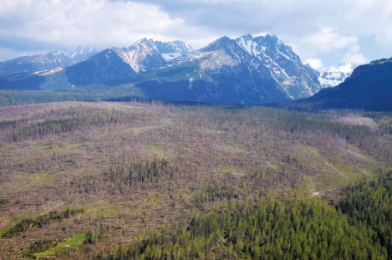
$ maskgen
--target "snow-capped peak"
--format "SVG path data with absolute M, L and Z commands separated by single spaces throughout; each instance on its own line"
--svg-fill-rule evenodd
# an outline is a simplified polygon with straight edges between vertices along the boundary
M 318 75 L 316 71 L 303 65 L 298 55 L 294 53 L 291 47 L 286 45 L 274 35 L 270 35 L 254 37 L 248 33 L 236 39 L 232 40 L 227 37 L 223 37 L 210 44 L 206 47 L 198 50 L 202 52 L 221 50 L 233 58 L 239 60 L 239 63 L 246 63 L 247 58 L 253 61 L 248 65 L 249 70 L 258 70 L 261 63 L 264 68 L 268 70 L 273 78 L 282 88 L 286 92 L 288 96 L 298 98 L 307 97 L 319 91 L 321 87 L 318 82 L 314 80 Z M 300 90 L 300 95 L 298 92 L 293 86 L 297 86 Z M 247 52 L 252 58 L 242 53 Z M 306 76 L 301 78 L 302 74 Z
M 172 60 L 190 52 L 193 51 L 192 47 L 184 42 L 182 41 L 176 40 L 178 41 L 174 41 L 165 43 L 161 42 L 157 42 L 158 48 L 160 51 L 162 58 L 164 58 L 166 62 L 168 62 Z
M 70 47 L 61 49 L 51 52 L 51 54 L 56 55 L 62 55 L 68 58 L 73 59 L 80 57 L 85 58 L 91 54 L 97 52 L 96 49 L 90 47 L 82 46 L 78 46 L 74 47 Z
M 171 46 L 176 49 L 180 50 L 193 51 L 193 48 L 188 44 L 183 41 L 177 40 L 176 41 L 168 42 L 167 44 Z
M 253 56 L 255 56 L 259 53 L 256 53 L 256 48 L 258 45 L 259 44 L 255 42 L 253 36 L 249 34 L 247 34 L 240 37 L 235 40 L 240 47 L 248 53 Z
M 253 36 L 250 34 L 246 34 L 238 38 L 243 38 L 247 40 L 251 40 L 252 39 L 253 41 Z
M 153 68 L 156 68 L 192 50 L 191 46 L 182 41 L 163 42 L 159 41 L 155 41 L 152 39 L 143 38 L 133 43 L 130 47 L 121 49 L 116 49 L 117 54 L 121 57 L 122 60 L 131 66 L 136 73 L 137 73 L 149 70 Z
M 144 42 L 148 41 L 147 38 L 142 38 L 138 40 L 133 44 L 132 45 L 132 46 L 136 46 L 141 43 Z
M 347 62 L 349 63 L 344 63 L 337 66 L 332 66 L 327 68 L 320 71 L 320 75 L 319 79 L 320 83 L 323 88 L 332 87 L 336 86 L 340 84 L 346 80 L 346 78 L 350 77 L 352 73 L 356 67 L 356 65 L 351 62 Z
M 332 66 L 322 71 L 337 72 L 348 73 L 352 73 L 355 68 L 356 68 L 356 65 L 351 62 L 347 62 L 349 63 L 344 63 L 337 66 Z

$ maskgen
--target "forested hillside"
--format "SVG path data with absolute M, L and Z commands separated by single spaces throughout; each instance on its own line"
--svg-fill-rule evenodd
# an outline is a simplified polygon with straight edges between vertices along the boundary
M 365 180 L 356 185 L 349 187 L 344 193 L 341 201 L 335 209 L 322 200 L 313 198 L 308 200 L 292 199 L 284 196 L 278 200 L 271 197 L 267 198 L 261 198 L 258 203 L 251 205 L 247 201 L 239 206 L 228 205 L 228 209 L 218 214 L 211 214 L 207 216 L 198 215 L 183 227 L 171 232 L 159 234 L 152 234 L 150 238 L 127 248 L 119 248 L 112 257 L 116 259 L 127 258 L 141 259 L 184 258 L 229 259 L 262 259 L 266 258 L 279 259 L 390 259 L 392 255 L 392 211 L 391 201 L 392 195 L 392 171 L 385 176 L 377 176 L 374 181 Z
M 17 106 L 31 104 L 37 104 L 53 102 L 72 101 L 96 101 L 100 100 L 100 95 L 82 93 L 74 92 L 48 92 L 40 91 L 42 92 L 34 91 L 0 91 L 0 107 L 13 106 Z M 106 99 L 103 96 L 102 99 Z
M 391 259 L 391 224 L 392 116 L 387 113 L 340 112 L 324 114 L 315 114 L 285 111 L 263 107 L 252 107 L 164 104 L 153 102 L 134 102 L 120 103 L 76 101 L 0 108 L 0 259 L 46 258 L 51 259 L 343 259 Z
M 383 246 L 387 250 L 389 258 L 392 258 L 392 171 L 385 176 L 379 176 L 371 181 L 361 181 L 358 185 L 351 187 L 344 191 L 344 196 L 338 207 L 341 212 L 348 214 L 350 222 L 354 225 L 366 225 L 373 229 L 375 232 L 372 237 L 373 241 Z

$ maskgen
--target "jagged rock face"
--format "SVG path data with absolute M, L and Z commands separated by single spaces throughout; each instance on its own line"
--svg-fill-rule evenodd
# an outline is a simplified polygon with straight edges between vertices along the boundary
M 169 61 L 182 55 L 192 50 L 190 46 L 181 41 L 177 41 L 164 43 L 159 41 L 154 41 L 151 39 L 145 39 L 145 38 L 138 41 L 131 46 L 127 48 L 120 49 L 116 49 L 117 54 L 138 73 L 148 71 L 152 69 L 157 68 L 164 65 Z
M 162 57 L 164 58 L 166 62 L 168 62 L 183 55 L 192 51 L 193 50 L 191 46 L 182 41 L 164 42 L 156 41 L 158 42 L 155 42 L 157 48 L 160 52 Z
M 248 34 L 236 39 L 236 43 L 251 55 L 259 59 L 265 67 L 267 67 L 275 80 L 289 97 L 293 99 L 308 97 L 318 92 L 321 88 L 318 79 L 318 75 L 316 71 L 307 66 L 303 65 L 298 55 L 294 53 L 291 47 L 285 45 L 275 36 L 266 35 L 265 37 L 262 36 L 253 38 L 252 36 Z
M 137 73 L 146 71 L 161 66 L 166 63 L 165 59 L 162 57 L 160 52 L 153 40 L 142 39 L 137 42 L 128 48 L 118 49 L 116 51 L 118 55 L 122 58 L 125 63 L 129 64 L 133 69 Z
M 352 63 L 345 63 L 338 66 L 333 66 L 320 71 L 320 75 L 319 80 L 322 87 L 323 88 L 334 87 L 340 84 L 345 81 L 348 77 L 350 77 L 354 70 L 357 66 Z
M 229 104 L 259 104 L 275 102 L 286 102 L 290 100 L 288 96 L 283 91 L 279 90 L 279 84 L 275 81 L 267 67 L 265 67 L 259 59 L 251 55 L 247 52 L 233 40 L 226 37 L 223 37 L 201 49 L 189 53 L 171 61 L 170 66 L 164 69 L 169 71 L 164 74 L 169 75 L 174 78 L 181 78 L 177 82 L 173 82 L 164 77 L 154 81 L 143 82 L 137 85 L 147 96 L 166 100 L 204 102 L 208 103 Z
M 214 82 L 214 86 L 207 90 L 209 94 L 208 102 L 221 103 L 225 103 L 233 102 L 241 104 L 258 104 L 276 102 L 283 102 L 304 97 L 309 97 L 321 89 L 318 79 L 318 73 L 314 70 L 307 66 L 303 65 L 299 57 L 292 51 L 291 47 L 285 45 L 274 36 L 257 37 L 255 38 L 248 34 L 234 40 L 227 37 L 223 37 L 203 48 L 189 53 L 171 61 L 170 64 L 174 70 L 182 64 L 193 63 L 193 67 L 198 71 L 198 75 L 191 77 L 192 81 L 204 81 L 206 85 L 210 82 Z M 195 99 L 201 102 L 206 102 L 207 97 L 205 93 L 200 93 Z
M 76 47 L 74 48 L 66 48 L 44 54 L 29 56 L 22 57 L 7 61 L 0 62 L 0 76 L 7 76 L 15 74 L 24 73 L 28 73 L 41 71 L 53 69 L 61 67 L 63 68 L 69 66 L 73 65 L 86 59 L 97 53 L 98 52 L 94 49 L 86 47 Z

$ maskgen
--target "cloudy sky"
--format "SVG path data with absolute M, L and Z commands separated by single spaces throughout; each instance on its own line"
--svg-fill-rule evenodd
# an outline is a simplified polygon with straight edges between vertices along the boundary
M 18 56 L 34 54 L 69 46 L 84 45 L 101 48 L 129 46 L 139 38 L 146 37 L 166 41 L 178 39 L 184 40 L 195 48 L 199 48 L 224 35 L 234 38 L 249 33 L 256 35 L 275 34 L 286 44 L 290 45 L 300 56 L 303 62 L 309 63 L 316 69 L 349 61 L 360 64 L 376 59 L 392 56 L 392 0 L 208 0 L 51 0 L 0 0 L 0 60 L 7 60 Z

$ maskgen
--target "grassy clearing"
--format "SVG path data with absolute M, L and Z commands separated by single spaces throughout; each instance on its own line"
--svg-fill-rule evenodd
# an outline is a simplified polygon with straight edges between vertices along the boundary
M 54 257 L 56 253 L 56 251 L 61 250 L 73 249 L 77 247 L 81 244 L 83 243 L 86 238 L 86 234 L 82 233 L 78 234 L 77 234 L 67 239 L 66 241 L 58 243 L 57 246 L 46 251 L 39 253 L 34 254 L 34 256 L 39 257 L 47 258 L 48 257 Z
M 172 150 L 174 149 L 175 144 L 164 144 L 166 145 L 160 144 L 155 144 L 153 145 L 146 145 L 145 150 L 146 154 L 154 158 L 170 158 L 173 154 Z
M 298 151 L 303 163 L 307 165 L 312 169 L 318 169 L 317 172 L 318 172 L 317 176 L 313 176 L 309 179 L 309 182 L 313 182 L 313 184 L 307 183 L 307 185 L 313 192 L 317 192 L 334 186 L 340 186 L 345 183 L 348 182 L 348 178 L 352 177 L 351 174 L 349 176 L 345 175 L 352 172 L 350 171 L 355 169 L 346 165 L 343 165 L 331 162 L 332 160 L 336 160 L 338 158 L 325 158 L 317 148 L 303 145 L 298 145 Z M 344 170 L 340 167 L 345 166 Z
M 247 170 L 245 169 L 230 167 L 226 167 L 228 168 L 219 169 L 214 172 L 217 174 L 226 174 L 228 173 L 233 175 L 234 176 L 238 177 L 242 177 L 246 176 Z
M 92 219 L 104 218 L 108 218 L 116 216 L 120 213 L 122 212 L 121 207 L 122 206 L 117 205 L 114 203 L 104 200 L 106 201 L 98 201 L 95 203 L 88 204 L 84 205 L 81 207 L 85 210 L 85 214 L 83 215 L 87 218 Z
M 47 171 L 49 172 L 44 172 L 39 174 L 33 175 L 26 173 L 22 174 L 17 180 L 17 182 L 4 188 L 0 190 L 0 196 L 2 196 L 6 195 L 10 193 L 21 192 L 29 190 L 33 190 L 38 188 L 44 185 L 49 185 L 53 183 L 55 179 L 55 173 L 58 171 Z

